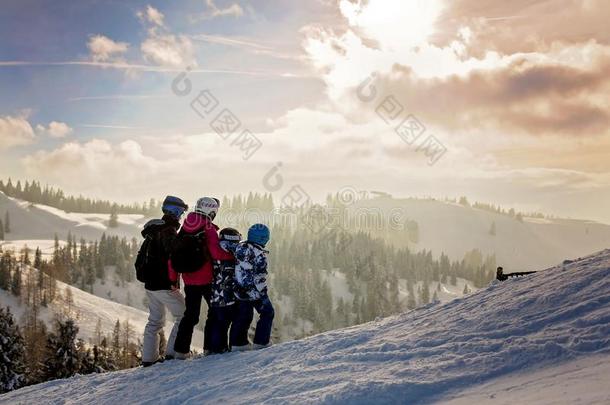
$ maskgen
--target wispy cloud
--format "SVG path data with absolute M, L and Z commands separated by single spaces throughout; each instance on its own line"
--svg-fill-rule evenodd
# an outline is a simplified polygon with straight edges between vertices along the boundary
M 274 48 L 249 39 L 245 39 L 237 37 L 231 37 L 215 35 L 203 34 L 200 34 L 191 36 L 192 39 L 212 43 L 238 47 L 244 47 L 263 50 L 273 50 Z
M 138 94 L 134 95 L 122 94 L 118 94 L 114 95 L 90 96 L 73 97 L 66 100 L 71 102 L 78 101 L 85 101 L 108 100 L 134 100 L 153 99 L 157 99 L 168 98 L 172 96 L 166 95 L 146 95 Z
M 127 70 L 135 70 L 143 72 L 164 73 L 176 73 L 181 72 L 185 69 L 181 67 L 157 66 L 142 64 L 105 62 L 85 61 L 57 61 L 53 62 L 49 61 L 0 61 L 0 67 L 35 66 L 43 67 L 56 66 L 79 66 L 86 67 L 109 68 Z M 303 77 L 299 74 L 295 74 L 288 72 L 276 72 L 248 70 L 214 69 L 193 68 L 188 72 L 194 74 L 218 74 L 235 75 L 258 76 L 291 77 Z
M 206 4 L 208 9 L 203 18 L 210 18 L 223 17 L 227 16 L 236 18 L 244 15 L 244 11 L 242 7 L 238 3 L 234 3 L 228 6 L 223 8 L 219 7 L 215 4 L 214 0 L 206 0 Z
M 190 38 L 195 41 L 204 42 L 228 46 L 245 50 L 246 51 L 255 54 L 267 56 L 279 59 L 303 61 L 304 57 L 301 55 L 282 52 L 275 47 L 268 44 L 264 44 L 254 40 L 237 37 L 224 36 L 204 34 L 199 34 L 195 35 L 191 35 Z
M 131 126 L 119 125 L 97 124 L 81 124 L 77 127 L 86 128 L 106 129 L 121 130 L 150 130 L 153 128 L 147 127 Z

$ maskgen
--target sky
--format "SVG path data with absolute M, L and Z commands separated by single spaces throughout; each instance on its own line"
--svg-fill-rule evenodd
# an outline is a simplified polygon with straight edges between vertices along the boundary
M 108 0 L 3 0 L 0 4 L 0 178 L 36 179 L 73 193 L 125 202 L 142 201 L 175 193 L 190 201 L 202 195 L 231 195 L 250 191 L 271 192 L 278 203 L 298 191 L 320 201 L 328 193 L 377 190 L 399 197 L 459 197 L 561 216 L 610 222 L 610 60 L 610 2 L 603 0 L 367 0 L 311 0 L 307 1 L 217 0 L 135 1 Z

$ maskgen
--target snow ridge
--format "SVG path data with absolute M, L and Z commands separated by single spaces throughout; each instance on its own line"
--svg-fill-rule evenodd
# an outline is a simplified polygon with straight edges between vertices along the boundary
M 233 353 L 181 362 L 174 361 L 144 369 L 131 370 L 50 382 L 16 391 L 0 397 L 0 403 L 47 403 L 112 404 L 118 400 L 124 403 L 217 403 L 224 400 L 233 403 L 310 403 L 339 404 L 430 403 L 497 378 L 559 366 L 571 361 L 603 356 L 610 361 L 610 249 L 597 254 L 525 277 L 501 283 L 494 282 L 486 289 L 443 305 L 434 305 L 355 327 L 329 332 L 306 339 L 282 344 L 257 352 Z

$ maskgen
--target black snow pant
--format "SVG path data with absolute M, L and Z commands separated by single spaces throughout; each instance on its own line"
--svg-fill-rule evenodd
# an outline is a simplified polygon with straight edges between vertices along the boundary
M 274 309 L 268 295 L 258 300 L 252 301 L 237 301 L 235 305 L 235 311 L 233 323 L 231 327 L 230 338 L 231 346 L 244 346 L 249 344 L 248 333 L 254 314 L 254 309 L 258 312 L 260 317 L 257 323 L 254 339 L 254 344 L 265 346 L 270 343 L 270 339 L 271 335 L 274 316 Z
M 182 353 L 189 353 L 192 339 L 192 335 L 195 327 L 199 321 L 202 298 L 206 301 L 208 308 L 208 312 L 204 330 L 204 350 L 210 350 L 210 344 L 209 340 L 211 335 L 210 331 L 213 326 L 213 317 L 211 316 L 210 303 L 212 292 L 211 285 L 198 286 L 196 285 L 186 285 L 184 288 L 186 309 L 179 326 L 174 347 L 175 352 Z
M 212 325 L 210 329 L 209 347 L 210 353 L 223 353 L 229 351 L 229 341 L 228 336 L 230 327 L 234 317 L 234 311 L 235 305 L 229 305 L 231 306 L 216 307 L 212 307 L 210 316 L 212 320 Z

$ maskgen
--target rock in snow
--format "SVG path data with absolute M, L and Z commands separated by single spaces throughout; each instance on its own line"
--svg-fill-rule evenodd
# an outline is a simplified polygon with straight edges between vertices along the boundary
M 610 362 L 610 249 L 600 253 L 529 276 L 500 283 L 494 282 L 486 289 L 443 305 L 434 305 L 359 326 L 335 331 L 253 352 L 234 353 L 184 361 L 173 361 L 151 367 L 54 381 L 26 388 L 0 396 L 0 403 L 66 403 L 83 404 L 150 403 L 161 404 L 194 403 L 309 403 L 342 404 L 464 402 L 474 403 L 503 401 L 510 403 L 545 403 L 591 403 L 610 402 L 609 366 Z

